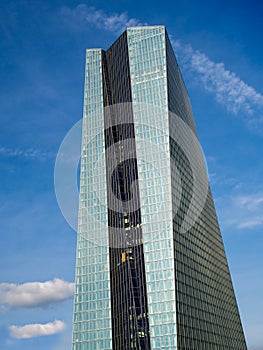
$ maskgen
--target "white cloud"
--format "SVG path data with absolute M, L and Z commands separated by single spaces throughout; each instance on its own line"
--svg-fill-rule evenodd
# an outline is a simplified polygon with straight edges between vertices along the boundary
M 239 224 L 238 224 L 237 228 L 241 229 L 246 228 L 253 228 L 257 226 L 259 226 L 263 224 L 263 218 L 261 217 L 255 217 L 255 218 L 243 221 Z
M 187 70 L 201 83 L 205 90 L 215 94 L 217 102 L 225 106 L 227 110 L 236 115 L 240 113 L 245 117 L 246 121 L 253 125 L 259 123 L 263 123 L 263 95 L 258 92 L 252 87 L 243 81 L 233 72 L 226 69 L 224 63 L 216 63 L 211 60 L 203 53 L 197 50 L 195 50 L 189 45 L 182 44 L 179 40 L 171 40 L 176 54 L 183 66 Z
M 244 195 L 236 197 L 236 199 L 237 205 L 250 211 L 254 212 L 260 209 L 261 205 L 263 208 L 263 194 L 259 193 L 255 194 L 249 195 Z
M 9 331 L 12 338 L 21 339 L 26 339 L 35 337 L 52 335 L 58 333 L 62 332 L 65 328 L 65 323 L 59 320 L 55 320 L 54 322 L 50 322 L 45 324 L 30 324 L 22 326 L 17 326 L 13 325 L 9 327 Z
M 87 12 L 88 12 L 86 17 L 85 20 L 89 23 L 95 24 L 98 28 L 107 30 L 113 32 L 120 32 L 126 29 L 126 27 L 142 25 L 142 23 L 138 20 L 134 18 L 129 18 L 127 14 L 127 13 L 114 14 L 110 15 L 105 14 L 104 12 L 100 10 L 96 10 L 92 8 L 86 8 Z
M 260 191 L 259 193 L 246 195 L 236 195 L 224 196 L 216 200 L 218 207 L 220 213 L 221 211 L 221 215 L 219 215 L 222 219 L 223 226 L 233 226 L 239 229 L 251 229 L 256 228 L 263 225 L 263 195 Z
M 54 279 L 54 280 L 43 282 L 31 282 L 18 285 L 14 284 L 6 283 L 0 283 L 0 300 L 3 305 L 7 305 L 13 307 L 24 307 L 29 308 L 48 305 L 52 303 L 62 301 L 73 297 L 74 291 L 74 283 L 67 282 L 60 279 Z
M 241 229 L 246 228 L 253 228 L 257 226 L 259 226 L 263 224 L 263 194 L 259 193 L 257 193 L 257 194 L 237 196 L 234 200 L 235 203 L 242 213 L 243 213 L 242 218 L 239 223 L 237 227 Z
M 241 114 L 246 121 L 252 126 L 263 125 L 263 95 L 255 90 L 254 88 L 243 81 L 233 72 L 229 71 L 222 62 L 217 63 L 212 61 L 203 53 L 194 49 L 188 44 L 184 44 L 179 40 L 172 40 L 172 44 L 180 63 L 201 85 L 205 90 L 214 94 L 218 103 L 225 106 L 226 109 L 236 115 Z M 118 34 L 123 31 L 126 27 L 133 26 L 146 25 L 136 18 L 130 18 L 126 12 L 120 13 L 108 14 L 101 10 L 81 4 L 74 8 L 63 7 L 61 11 L 62 18 L 68 25 L 79 29 L 86 28 L 90 25 L 103 30 Z
M 34 160 L 36 159 L 40 160 L 44 160 L 50 157 L 54 157 L 55 155 L 51 152 L 45 152 L 37 149 L 31 148 L 24 149 L 16 148 L 0 147 L 0 155 L 6 156 L 9 157 L 21 157 Z
M 126 27 L 145 25 L 146 24 L 135 18 L 130 18 L 126 12 L 108 14 L 101 10 L 99 10 L 93 7 L 90 7 L 84 4 L 81 4 L 76 7 L 72 9 L 68 7 L 63 7 L 61 11 L 63 18 L 67 23 L 76 28 L 84 28 L 88 25 L 92 25 L 99 29 L 101 29 L 115 33 L 119 34 L 126 29 Z

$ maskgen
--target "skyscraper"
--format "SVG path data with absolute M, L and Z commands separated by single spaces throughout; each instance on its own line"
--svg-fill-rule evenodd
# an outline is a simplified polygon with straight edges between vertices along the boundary
M 88 49 L 86 55 L 85 86 L 78 231 L 73 336 L 73 350 L 129 350 L 133 349 L 170 350 L 246 350 L 246 345 L 218 223 L 201 150 L 187 92 L 170 42 L 164 26 L 129 27 L 106 52 L 101 49 Z

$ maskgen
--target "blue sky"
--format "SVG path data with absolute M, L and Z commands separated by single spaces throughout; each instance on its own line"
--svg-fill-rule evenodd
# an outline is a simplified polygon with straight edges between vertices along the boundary
M 111 4 L 105 0 L 84 2 L 55 1 L 2 1 L 0 7 L 1 84 L 0 107 L 0 166 L 1 170 L 0 219 L 2 241 L 0 249 L 1 276 L 0 285 L 0 348 L 4 350 L 25 350 L 32 349 L 69 350 L 71 341 L 72 297 L 74 274 L 76 235 L 63 218 L 56 201 L 53 180 L 55 158 L 61 142 L 66 133 L 82 117 L 85 47 L 108 47 L 127 25 L 148 24 L 165 24 L 172 40 L 190 97 L 200 139 L 206 157 L 213 194 L 244 328 L 250 350 L 263 350 L 262 296 L 263 284 L 263 261 L 262 257 L 263 239 L 263 167 L 262 158 L 263 136 L 263 76 L 262 5 L 257 1 L 154 1 L 135 2 L 128 0 L 118 0 Z

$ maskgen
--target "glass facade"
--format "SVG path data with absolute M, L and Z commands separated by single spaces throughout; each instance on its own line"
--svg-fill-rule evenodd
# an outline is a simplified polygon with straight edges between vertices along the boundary
M 73 325 L 73 350 L 96 349 L 112 349 L 111 318 L 110 269 L 108 247 L 108 232 L 106 179 L 105 158 L 104 151 L 105 147 L 104 134 L 102 75 L 101 50 L 87 50 L 86 59 L 86 66 L 83 129 L 81 167 L 79 213 L 78 236 L 76 256 L 76 268 Z M 92 235 L 101 239 L 101 244 L 95 244 L 91 237 Z M 98 166 L 98 158 L 103 159 Z M 97 193 L 100 186 L 100 199 Z
M 172 219 L 171 175 L 169 153 L 169 129 L 167 91 L 167 76 L 164 27 L 151 27 L 149 28 L 134 28 L 128 29 L 128 43 L 130 62 L 132 97 L 134 109 L 134 120 L 136 135 L 137 156 L 140 161 L 138 167 L 140 195 L 143 204 L 142 215 L 146 274 L 151 344 L 151 349 L 176 349 L 176 319 L 175 306 L 174 254 L 172 248 L 173 235 L 172 226 L 168 224 Z M 151 116 L 151 122 L 146 124 L 145 115 Z
M 108 50 L 95 49 L 87 50 L 82 147 L 78 239 L 77 246 L 73 336 L 72 350 L 128 350 L 133 349 L 150 350 L 200 350 L 243 350 L 247 349 L 210 189 L 204 171 L 204 162 L 201 158 L 195 125 L 186 89 L 164 26 L 129 27 Z
M 175 164 L 180 173 L 181 181 L 181 198 L 180 205 L 173 219 L 175 265 L 177 329 L 178 349 L 182 350 L 209 349 L 246 349 L 246 345 L 230 275 L 211 193 L 209 186 L 205 204 L 201 205 L 197 195 L 195 205 L 204 207 L 198 218 L 189 230 L 182 232 L 181 227 L 185 217 L 192 214 L 189 209 L 192 198 L 191 193 L 194 181 L 191 166 L 179 146 L 170 137 L 170 145 L 171 163 Z M 189 101 L 179 68 L 170 43 L 166 35 L 168 78 L 168 98 L 170 117 L 170 135 L 177 124 L 174 117 L 174 113 L 180 117 L 196 135 L 196 130 Z M 174 183 L 176 182 L 175 173 L 172 173 L 172 189 L 173 205 L 175 206 L 178 200 L 178 191 Z

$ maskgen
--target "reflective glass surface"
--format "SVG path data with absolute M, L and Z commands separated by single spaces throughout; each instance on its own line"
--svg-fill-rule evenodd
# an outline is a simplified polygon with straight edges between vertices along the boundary
M 243 350 L 247 349 L 209 184 L 204 197 L 202 184 L 208 180 L 204 173 L 197 174 L 192 164 L 205 168 L 203 158 L 191 157 L 191 152 L 198 142 L 195 124 L 187 92 L 170 42 L 164 26 L 129 27 L 106 52 L 100 49 L 87 50 L 85 80 L 80 190 L 78 236 L 76 258 L 76 277 L 74 307 L 73 350 L 161 350 Z M 176 140 L 176 130 L 180 135 Z
M 82 146 L 80 190 L 78 235 L 76 257 L 76 268 L 73 326 L 73 350 L 91 350 L 112 349 L 111 322 L 110 281 L 107 212 L 106 183 L 104 128 L 102 77 L 102 50 L 87 50 L 86 58 L 85 87 Z M 98 237 L 102 237 L 101 245 L 97 245 Z M 100 188 L 100 196 L 98 199 L 98 188 Z M 102 162 L 97 161 L 103 157 Z

